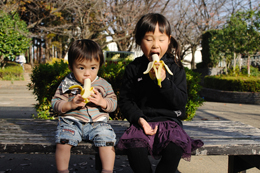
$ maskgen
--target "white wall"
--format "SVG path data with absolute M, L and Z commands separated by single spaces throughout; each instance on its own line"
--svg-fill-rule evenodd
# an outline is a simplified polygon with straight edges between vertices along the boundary
M 190 63 L 192 59 L 192 55 L 190 50 L 188 53 L 188 54 L 185 55 L 183 63 L 185 67 L 189 67 L 187 68 L 191 69 L 191 65 Z M 202 57 L 201 52 L 202 48 L 200 47 L 198 48 L 197 49 L 195 53 L 195 62 L 196 64 L 202 62 Z M 187 61 L 189 62 L 186 62 Z
M 107 46 L 110 52 L 111 51 L 118 51 L 118 50 L 117 46 L 115 42 L 111 42 L 113 43 L 109 43 Z M 143 55 L 143 52 L 141 50 L 137 49 L 134 49 L 131 51 L 135 53 L 135 57 L 138 57 Z

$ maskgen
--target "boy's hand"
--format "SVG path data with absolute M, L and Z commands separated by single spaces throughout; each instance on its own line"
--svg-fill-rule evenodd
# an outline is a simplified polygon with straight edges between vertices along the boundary
M 144 118 L 139 118 L 138 122 L 139 124 L 143 129 L 145 134 L 148 135 L 152 135 L 156 134 L 158 127 L 157 125 L 154 129 L 153 129 Z
M 79 107 L 81 108 L 85 106 L 84 100 L 85 101 L 81 95 L 79 94 L 77 94 L 72 100 L 70 103 L 71 103 L 71 109 L 75 109 Z
M 83 101 L 85 101 L 80 94 L 77 94 L 72 100 L 67 102 L 64 104 L 63 105 L 61 111 L 61 112 L 65 113 L 66 112 L 80 107 L 81 108 L 85 106 L 87 104 Z
M 106 107 L 107 109 L 107 105 L 106 101 L 98 91 L 94 88 L 93 89 L 93 94 L 92 92 L 89 98 L 88 96 L 88 100 L 96 105 L 101 107 L 105 109 Z

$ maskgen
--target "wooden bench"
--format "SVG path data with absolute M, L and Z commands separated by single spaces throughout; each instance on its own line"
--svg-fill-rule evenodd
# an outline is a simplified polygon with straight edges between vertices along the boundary
M 203 147 L 194 151 L 193 155 L 228 155 L 228 173 L 240 172 L 253 167 L 260 169 L 260 129 L 239 122 L 229 121 L 191 121 L 189 122 L 183 122 L 185 131 L 193 138 L 202 140 L 205 144 Z M 39 153 L 44 153 L 46 154 L 55 152 L 55 146 L 54 139 L 57 122 L 56 120 L 45 120 L 23 119 L 0 119 L 0 153 L 26 153 L 30 154 Z M 72 154 L 97 154 L 96 148 L 90 143 L 81 142 L 77 147 L 72 148 Z M 125 121 L 109 121 L 116 133 L 118 139 L 122 134 L 129 125 L 129 123 Z M 116 155 L 125 155 L 123 151 L 116 150 Z M 95 164 L 99 164 L 98 160 Z

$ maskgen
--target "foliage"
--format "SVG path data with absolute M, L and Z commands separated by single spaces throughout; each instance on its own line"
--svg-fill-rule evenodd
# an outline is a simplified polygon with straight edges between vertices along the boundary
M 51 104 L 50 104 L 52 96 L 53 96 L 58 86 L 62 80 L 69 72 L 68 65 L 62 61 L 59 62 L 55 62 L 52 64 L 41 64 L 33 69 L 33 73 L 31 77 L 32 83 L 28 84 L 29 89 L 35 90 L 33 92 L 37 97 L 38 104 L 37 102 L 36 108 L 38 112 L 38 116 L 36 118 L 46 119 L 53 118 L 53 115 L 50 115 Z M 124 60 L 120 59 L 117 61 L 107 61 L 100 69 L 98 75 L 108 81 L 112 86 L 118 98 L 119 98 L 121 83 L 126 65 L 132 60 Z M 191 120 L 195 115 L 197 108 L 202 105 L 203 99 L 198 96 L 198 92 L 200 91 L 201 87 L 199 84 L 200 80 L 199 74 L 192 71 L 187 68 L 184 70 L 186 71 L 188 90 L 188 102 L 186 108 L 187 120 Z M 110 114 L 111 118 L 116 120 L 124 118 L 120 111 L 119 106 L 116 111 Z
M 219 60 L 224 59 L 228 66 L 233 58 L 236 59 L 235 54 L 244 54 L 250 57 L 250 55 L 255 53 L 259 49 L 260 39 L 260 12 L 256 10 L 250 10 L 245 12 L 238 12 L 231 16 L 224 28 L 220 30 L 216 30 L 210 31 L 211 36 L 209 40 L 209 45 L 210 55 Z
M 250 72 L 251 76 L 256 76 L 254 77 L 260 76 L 260 72 L 258 68 L 256 67 L 251 66 L 250 68 Z M 246 75 L 248 71 L 246 66 L 245 68 L 244 66 L 244 68 L 242 68 L 241 73 L 242 75 Z
M 106 61 L 105 65 L 104 65 L 100 68 L 99 73 L 98 75 L 105 79 L 106 80 L 111 84 L 114 91 L 117 96 L 118 99 L 119 97 L 119 92 L 121 85 L 121 83 L 125 69 L 126 65 L 130 63 L 132 61 L 130 60 L 124 60 L 120 59 L 117 61 Z M 123 116 L 120 111 L 119 107 L 118 106 L 116 112 L 110 113 L 110 115 L 112 118 L 113 119 L 124 119 Z
M 17 63 L 8 61 L 6 67 L 7 68 L 1 69 L 0 70 L 0 79 L 3 80 L 13 81 L 18 80 L 24 80 L 23 73 L 23 68 L 18 64 Z
M 231 68 L 229 69 L 229 73 L 227 73 L 231 76 L 240 76 L 238 75 L 242 76 L 246 76 L 248 72 L 248 70 L 246 66 L 242 67 L 241 71 L 237 65 L 235 68 L 236 69 Z M 250 72 L 251 76 L 256 76 L 254 77 L 260 76 L 260 72 L 258 68 L 259 67 L 255 67 L 251 66 L 250 68 Z
M 209 50 L 211 49 L 210 46 L 210 42 L 212 38 L 212 36 L 216 33 L 213 33 L 217 31 L 215 30 L 210 30 L 206 32 L 202 35 L 202 51 L 201 49 L 202 57 L 202 63 L 198 64 L 197 63 L 197 68 L 211 67 L 215 67 L 218 63 L 218 59 L 214 56 L 210 54 L 213 53 Z
M 104 53 L 106 60 L 107 60 L 111 61 L 109 60 L 115 61 L 119 60 L 119 58 L 127 60 L 134 60 L 134 56 L 133 52 L 121 51 L 105 51 Z
M 204 100 L 198 94 L 202 87 L 199 83 L 200 83 L 201 78 L 199 73 L 194 72 L 191 70 L 187 68 L 185 68 L 186 74 L 187 85 L 188 101 L 186 105 L 186 116 L 187 116 L 186 120 L 192 120 L 196 113 L 197 108 L 198 108 L 202 105 Z
M 0 17 L 1 15 L 0 22 L 0 60 L 4 58 L 4 57 L 9 59 L 12 60 L 16 57 L 15 56 L 25 52 L 28 48 L 30 44 L 31 39 L 26 37 L 28 33 L 27 26 L 25 22 L 21 20 L 20 19 L 18 14 L 7 14 L 1 11 L 0 12 Z
M 53 58 L 49 58 L 51 59 L 45 63 L 47 63 L 51 65 L 55 63 L 61 63 L 62 60 L 63 62 L 68 63 L 68 61 L 67 60 L 59 59 L 61 58 L 51 57 Z
M 256 77 L 250 76 L 252 77 L 248 77 L 245 75 L 235 76 L 221 75 L 217 75 L 215 76 L 205 76 L 204 81 L 204 87 L 209 88 L 220 90 L 230 91 L 249 92 L 260 92 L 260 77 L 258 77 L 259 75 Z
M 47 115 L 50 115 L 48 111 L 51 107 L 50 103 L 53 96 L 58 86 L 64 77 L 69 73 L 68 64 L 62 61 L 53 63 L 52 65 L 47 63 L 48 64 L 41 64 L 38 66 L 34 67 L 31 77 L 31 82 L 28 86 L 30 90 L 33 90 L 33 94 L 37 96 L 36 100 L 38 101 L 36 108 L 39 113 L 37 118 L 45 118 L 49 116 Z M 45 114 L 46 112 L 47 116 Z

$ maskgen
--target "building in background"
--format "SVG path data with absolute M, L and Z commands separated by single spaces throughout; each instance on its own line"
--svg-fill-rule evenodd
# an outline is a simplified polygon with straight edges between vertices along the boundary
M 190 50 L 187 55 L 184 56 L 183 62 L 184 66 L 189 68 L 190 70 L 191 68 L 191 63 L 192 55 Z M 116 53 L 118 50 L 117 46 L 115 42 L 111 42 L 113 43 L 109 43 L 107 46 L 109 50 L 110 51 L 106 51 L 108 52 L 104 54 L 105 56 L 106 57 L 107 57 L 107 53 L 112 52 L 112 53 Z M 202 58 L 201 51 L 202 48 L 198 48 L 196 52 L 195 53 L 195 62 L 196 64 L 202 62 Z M 139 47 L 139 49 L 137 48 L 138 49 L 133 49 L 131 53 L 130 51 L 131 55 L 133 52 L 134 56 L 134 57 L 138 57 L 143 55 L 143 53 Z M 125 51 L 120 51 L 123 52 Z M 133 47 L 135 47 L 134 45 Z

